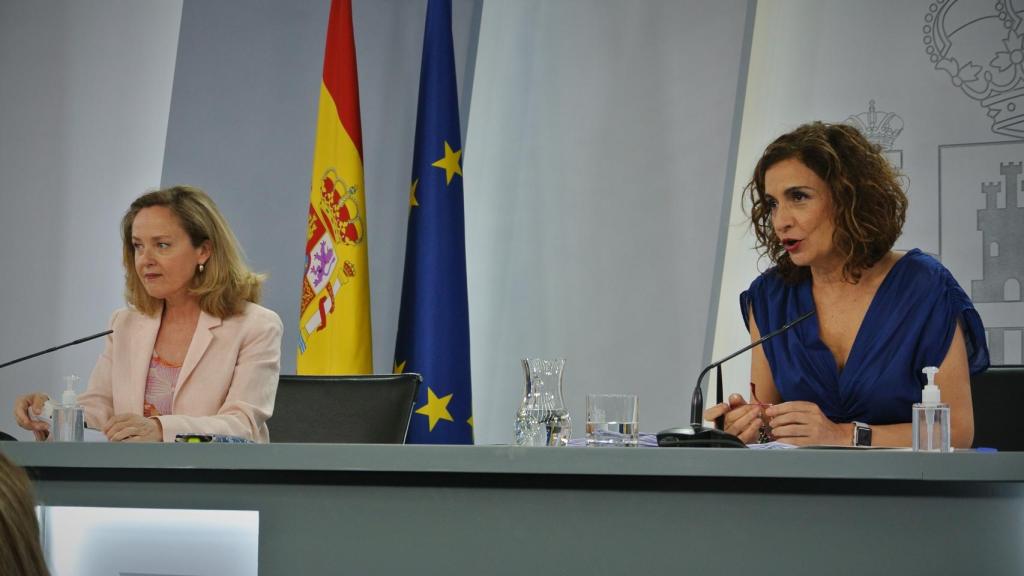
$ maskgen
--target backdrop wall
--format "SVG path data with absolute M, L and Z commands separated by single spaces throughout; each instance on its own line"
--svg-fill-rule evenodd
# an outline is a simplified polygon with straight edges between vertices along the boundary
M 737 193 L 764 145 L 780 133 L 810 119 L 867 121 L 870 111 L 895 114 L 902 129 L 887 146 L 910 178 L 911 216 L 898 248 L 920 247 L 941 257 L 978 303 L 1003 362 L 1019 361 L 1024 313 L 1020 300 L 1022 235 L 1019 164 L 1024 158 L 1017 119 L 1004 96 L 1024 78 L 1011 31 L 1023 30 L 1012 3 L 761 0 L 723 2 L 582 0 L 494 2 L 456 0 L 453 25 L 462 105 L 475 416 L 478 443 L 507 442 L 523 382 L 518 359 L 524 355 L 566 356 L 568 406 L 582 435 L 585 392 L 639 392 L 644 432 L 684 423 L 689 389 L 701 365 L 747 341 L 735 301 L 757 272 Z M 286 322 L 283 370 L 294 371 L 302 247 L 328 0 L 183 2 L 16 0 L 0 3 L 0 306 L 0 358 L 8 359 L 101 329 L 122 300 L 117 223 L 128 201 L 146 189 L 185 181 L 210 189 L 231 221 L 256 269 L 270 273 L 265 300 Z M 376 370 L 390 372 L 397 320 L 425 1 L 355 0 L 354 13 L 362 106 Z M 59 391 L 61 375 L 72 371 L 86 378 L 102 345 L 94 343 L 0 371 L 0 407 L 28 390 Z M 989 196 L 999 211 L 999 229 L 979 230 L 975 223 Z M 732 389 L 745 389 L 748 367 L 740 360 L 726 370 Z M 16 432 L 9 409 L 2 409 L 0 430 Z
M 703 357 L 716 275 L 718 222 L 722 213 L 748 29 L 749 4 L 653 1 L 628 7 L 608 1 L 486 3 L 466 0 L 454 2 L 454 32 L 466 145 L 467 234 L 478 442 L 507 442 L 523 379 L 517 361 L 524 353 L 567 356 L 569 404 L 581 435 L 585 391 L 640 392 L 645 430 L 679 424 L 686 388 Z M 256 269 L 270 273 L 265 300 L 285 321 L 283 369 L 293 371 L 308 182 L 328 2 L 185 2 L 169 8 L 91 1 L 5 4 L 0 33 L 13 48 L 5 51 L 0 76 L 17 79 L 24 69 L 38 71 L 39 82 L 71 82 L 65 90 L 26 84 L 4 100 L 3 121 L 19 128 L 0 134 L 5 149 L 0 226 L 5 232 L 4 261 L 13 269 L 33 269 L 33 277 L 4 274 L 2 355 L 13 357 L 101 328 L 122 299 L 116 224 L 128 201 L 146 188 L 185 182 L 211 190 L 233 225 Z M 357 1 L 354 6 L 363 124 L 376 370 L 390 372 L 401 285 L 408 191 L 425 2 Z M 59 391 L 59 375 L 73 371 L 87 378 L 100 347 L 97 342 L 0 374 L 2 405 L 27 390 Z M 164 26 L 166 41 L 138 38 L 125 31 L 150 29 Z M 26 145 L 68 149 L 66 161 L 27 150 Z M 36 176 L 57 165 L 61 179 L 44 186 Z M 43 37 L 81 39 L 59 52 Z M 8 409 L 0 412 L 0 429 L 15 431 Z M 67 98 L 65 107 L 47 105 L 38 95 Z M 480 113 L 470 102 L 470 85 L 481 94 Z M 131 135 L 155 123 L 159 130 L 142 138 Z M 15 243 L 30 228 L 37 243 Z M 62 195 L 57 203 L 42 198 L 54 189 Z M 69 182 L 104 182 L 86 189 Z M 95 44 L 117 54 L 85 50 Z M 52 254 L 71 254 L 55 265 Z

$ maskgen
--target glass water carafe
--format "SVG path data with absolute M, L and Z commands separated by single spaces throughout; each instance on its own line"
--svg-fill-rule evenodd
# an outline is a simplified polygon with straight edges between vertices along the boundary
M 562 388 L 565 359 L 524 358 L 522 362 L 525 378 L 525 393 L 515 419 L 515 443 L 520 446 L 566 446 L 571 435 L 571 419 L 564 404 Z

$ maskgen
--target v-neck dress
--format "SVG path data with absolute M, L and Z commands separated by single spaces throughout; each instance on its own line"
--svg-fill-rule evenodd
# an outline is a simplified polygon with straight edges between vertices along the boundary
M 763 344 L 776 387 L 784 401 L 810 401 L 818 405 L 826 416 L 836 422 L 860 421 L 872 424 L 902 423 L 911 421 L 911 405 L 920 401 L 925 378 L 920 369 L 928 366 L 940 366 L 950 347 L 957 323 L 961 325 L 965 337 L 970 373 L 976 373 L 988 368 L 989 356 L 982 320 L 967 295 L 943 264 L 918 249 L 912 249 L 895 263 L 879 287 L 867 311 L 843 369 L 839 370 L 832 353 L 821 339 L 816 317 Z M 741 313 L 745 323 L 751 308 L 760 333 L 764 335 L 815 308 L 810 280 L 787 285 L 772 267 L 756 279 L 740 297 Z

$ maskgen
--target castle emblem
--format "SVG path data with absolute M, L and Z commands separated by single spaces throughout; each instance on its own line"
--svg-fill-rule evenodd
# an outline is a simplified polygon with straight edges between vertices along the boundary
M 1024 0 L 991 0 L 989 11 L 979 16 L 967 0 L 939 0 L 930 4 L 923 29 L 926 51 L 935 68 L 947 73 L 953 85 L 971 98 L 979 102 L 991 120 L 993 132 L 1015 138 L 1024 138 L 1024 14 Z
M 971 280 L 972 299 L 979 303 L 1021 302 L 1021 285 L 1024 280 L 1024 252 L 1015 246 L 1019 242 L 1021 232 L 1024 228 L 1024 207 L 1019 206 L 1018 195 L 1022 164 L 1018 162 L 1000 163 L 1000 171 L 1004 182 L 982 182 L 981 191 L 985 198 L 985 207 L 978 210 L 977 229 L 982 232 L 982 279 Z M 1007 332 L 1005 328 L 988 327 L 989 346 L 995 363 L 1001 363 Z
M 1018 205 L 1018 181 L 1023 169 L 1020 162 L 1000 163 L 1000 171 L 1004 182 L 986 182 L 981 184 L 981 192 L 985 197 L 985 207 L 978 210 L 977 229 L 982 232 L 983 243 L 982 279 L 972 281 L 972 299 L 979 302 L 1021 301 L 1021 284 L 1024 279 L 1024 251 L 1009 249 L 1024 229 L 1024 209 Z

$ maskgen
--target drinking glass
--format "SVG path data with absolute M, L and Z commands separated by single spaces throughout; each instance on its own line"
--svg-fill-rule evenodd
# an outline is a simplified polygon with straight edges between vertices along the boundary
M 638 445 L 639 436 L 638 415 L 638 396 L 631 394 L 587 394 L 586 446 L 607 446 L 634 447 Z

